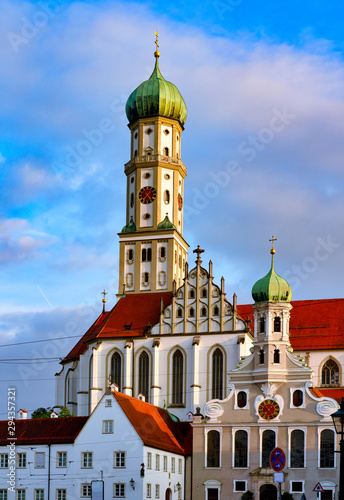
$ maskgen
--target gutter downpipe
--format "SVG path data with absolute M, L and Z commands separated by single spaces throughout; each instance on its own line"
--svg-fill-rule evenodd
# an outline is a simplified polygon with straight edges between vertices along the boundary
M 51 480 L 50 475 L 51 457 L 51 443 L 49 443 L 48 446 L 48 491 L 47 500 L 50 500 L 50 482 Z

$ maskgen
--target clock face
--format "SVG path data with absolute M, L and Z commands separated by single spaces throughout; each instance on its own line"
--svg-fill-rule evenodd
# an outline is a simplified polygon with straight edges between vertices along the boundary
M 146 204 L 153 202 L 156 197 L 156 190 L 155 188 L 150 186 L 145 186 L 147 187 L 144 187 L 139 191 L 138 196 L 141 202 L 141 203 Z
M 267 420 L 271 420 L 275 418 L 279 415 L 280 409 L 280 408 L 277 402 L 271 399 L 265 399 L 259 404 L 258 409 L 258 413 L 263 419 Z
M 178 207 L 179 211 L 181 211 L 183 206 L 183 199 L 181 195 L 182 194 L 178 194 Z

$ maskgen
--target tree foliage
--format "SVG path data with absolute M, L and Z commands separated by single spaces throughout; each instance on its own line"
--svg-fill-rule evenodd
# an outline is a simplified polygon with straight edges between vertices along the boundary
M 50 418 L 50 416 L 52 412 L 51 408 L 48 408 L 40 407 L 38 408 L 32 412 L 31 417 L 32 419 L 45 418 Z
M 254 493 L 252 491 L 248 490 L 244 493 L 243 494 L 241 498 L 243 500 L 254 500 Z

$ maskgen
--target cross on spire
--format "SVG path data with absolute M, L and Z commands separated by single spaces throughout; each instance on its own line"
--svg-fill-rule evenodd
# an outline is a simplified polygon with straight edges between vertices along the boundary
M 155 42 L 156 46 L 156 50 L 154 54 L 154 55 L 157 59 L 160 55 L 160 53 L 158 49 L 159 47 L 158 40 L 159 36 L 158 31 L 155 32 L 156 38 Z
M 277 241 L 277 237 L 276 239 L 273 235 L 272 237 L 273 238 L 268 241 L 272 242 L 272 248 L 270 252 L 272 254 L 276 253 L 275 252 L 274 246 L 274 242 Z
M 203 254 L 204 250 L 200 248 L 200 246 L 199 244 L 195 250 L 192 250 L 194 251 L 192 252 L 197 254 L 197 257 L 196 264 L 201 264 L 202 262 L 202 261 L 200 257 L 202 252 Z
M 105 290 L 105 288 L 103 292 L 101 292 L 101 295 L 103 295 L 102 304 L 103 302 L 103 313 L 105 313 L 105 308 L 106 298 L 105 298 L 108 293 Z

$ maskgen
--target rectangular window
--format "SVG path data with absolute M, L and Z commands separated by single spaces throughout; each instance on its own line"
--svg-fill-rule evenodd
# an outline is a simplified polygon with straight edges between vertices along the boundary
M 26 453 L 18 453 L 17 456 L 17 467 L 20 468 L 26 468 Z
M 160 455 L 158 454 L 157 453 L 155 458 L 156 458 L 155 470 L 159 471 L 160 469 Z
M 56 466 L 59 467 L 67 467 L 67 452 L 57 452 L 57 461 Z
M 44 468 L 45 466 L 45 452 L 36 452 L 35 455 L 35 467 L 38 468 Z
M 234 492 L 243 492 L 247 491 L 246 481 L 235 480 L 234 483 Z
M 166 472 L 167 472 L 167 456 L 163 456 L 163 471 Z
M 103 423 L 103 433 L 106 434 L 112 434 L 114 432 L 113 427 L 113 420 L 104 420 Z
M 0 454 L 0 468 L 8 468 L 8 454 L 6 453 L 2 454 Z
M 150 469 L 152 468 L 152 455 L 149 451 L 147 454 L 147 468 Z
M 66 489 L 57 489 L 56 492 L 56 500 L 67 500 L 67 498 Z
M 157 484 L 155 486 L 155 498 L 158 498 L 156 499 L 160 498 L 160 486 L 161 485 Z
M 151 498 L 151 484 L 149 483 L 147 483 L 147 487 L 146 496 L 147 498 Z
M 119 451 L 118 452 L 114 452 L 114 468 L 123 468 L 126 466 L 125 461 L 125 452 Z
M 87 483 L 85 483 L 81 485 L 81 497 L 82 497 L 86 498 L 91 497 L 92 493 L 92 489 L 91 484 Z
M 17 492 L 17 500 L 25 500 L 26 498 L 26 490 L 24 489 L 18 489 Z
M 182 474 L 182 459 L 178 459 L 178 473 L 181 474 Z
M 125 484 L 123 483 L 114 483 L 114 495 L 113 493 L 114 498 L 124 498 L 125 496 Z
M 112 405 L 112 400 L 108 399 L 106 399 L 105 404 L 106 407 L 111 407 Z
M 171 462 L 171 472 L 175 473 L 175 459 L 176 458 L 172 457 Z
M 7 494 L 7 489 L 0 489 L 0 500 L 6 500 L 8 499 Z
M 303 481 L 290 481 L 290 489 L 291 493 L 302 493 L 304 492 Z
M 92 468 L 93 466 L 93 453 L 91 452 L 84 452 L 82 453 L 81 466 L 83 468 Z
M 37 500 L 44 500 L 44 489 L 37 489 L 35 490 L 34 499 Z

